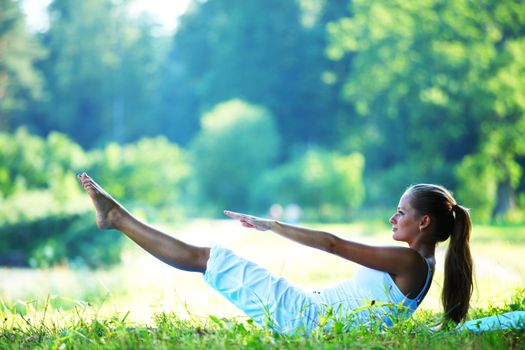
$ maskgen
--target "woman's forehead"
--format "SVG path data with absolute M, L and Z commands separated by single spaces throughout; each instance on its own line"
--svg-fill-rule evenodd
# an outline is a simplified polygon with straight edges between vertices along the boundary
M 401 197 L 399 201 L 398 208 L 405 209 L 411 208 L 410 199 L 410 194 L 406 193 L 404 193 Z

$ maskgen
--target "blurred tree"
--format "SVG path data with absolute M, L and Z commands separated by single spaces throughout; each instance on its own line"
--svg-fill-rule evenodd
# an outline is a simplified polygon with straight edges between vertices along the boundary
M 41 68 L 45 75 L 48 100 L 40 109 L 42 114 L 34 122 L 43 133 L 56 129 L 74 137 L 81 145 L 89 147 L 109 141 L 125 142 L 158 132 L 161 128 L 153 119 L 158 92 L 159 64 L 162 51 L 152 34 L 153 26 L 144 19 L 130 19 L 126 13 L 126 1 L 118 5 L 109 0 L 98 0 L 83 2 L 68 0 L 56 0 L 49 6 L 50 28 L 42 39 L 50 53 L 49 57 L 41 63 Z
M 309 20 L 304 20 L 298 2 L 293 0 L 282 1 L 278 0 L 266 1 L 217 0 L 202 2 L 194 2 L 187 13 L 182 17 L 166 66 L 167 75 L 164 100 L 164 124 L 169 126 L 170 137 L 183 144 L 189 141 L 198 129 L 199 115 L 221 101 L 236 98 L 267 107 L 276 118 L 283 141 L 287 146 L 314 143 L 333 143 L 336 126 L 333 122 L 330 100 L 323 89 L 321 77 L 326 59 L 323 55 L 324 45 L 324 24 L 320 9 L 313 9 Z M 286 151 L 292 151 L 292 147 L 285 147 Z
M 87 157 L 81 147 L 64 135 L 54 132 L 49 134 L 47 138 L 31 135 L 24 129 L 20 129 L 13 133 L 0 133 L 0 264 L 16 265 L 48 266 L 68 260 L 95 267 L 119 261 L 121 245 L 120 236 L 98 235 L 91 209 L 87 219 L 85 214 L 89 204 L 74 175 L 78 170 L 87 167 Z
M 74 192 L 69 185 L 74 179 L 73 174 L 87 165 L 86 155 L 79 145 L 63 134 L 53 132 L 45 139 L 28 133 L 26 129 L 22 128 L 11 134 L 7 133 L 0 133 L 0 197 L 7 198 L 14 194 L 34 190 L 53 189 L 56 196 L 66 196 Z M 56 204 L 60 204 L 59 197 Z
M 119 63 L 116 48 L 116 26 L 113 8 L 108 1 L 98 0 L 80 3 L 68 0 L 55 0 L 49 6 L 50 25 L 49 30 L 43 37 L 43 41 L 51 54 L 41 65 L 46 78 L 46 88 L 48 92 L 48 99 L 43 108 L 43 116 L 39 116 L 40 121 L 39 126 L 45 132 L 55 129 L 68 134 L 84 146 L 91 145 L 101 136 L 112 130 L 112 112 L 114 93 L 114 83 L 116 76 L 116 67 Z
M 135 141 L 148 136 L 167 135 L 166 127 L 158 112 L 160 108 L 162 85 L 166 74 L 163 70 L 162 63 L 165 59 L 170 42 L 169 38 L 154 34 L 155 27 L 146 17 L 133 20 L 127 20 L 123 25 L 121 36 L 122 43 L 119 52 L 121 65 L 117 74 L 119 78 L 117 96 L 117 101 L 122 104 L 121 109 L 122 117 L 121 122 L 122 134 L 120 138 L 112 138 L 118 142 L 128 142 Z
M 45 52 L 39 42 L 27 32 L 24 23 L 24 18 L 20 9 L 20 2 L 13 0 L 0 0 L 0 131 L 13 130 L 14 126 L 19 125 L 23 122 L 27 105 L 33 100 L 41 97 L 42 89 L 41 76 L 34 66 L 35 61 L 43 57 Z
M 305 49 L 312 58 L 310 63 L 307 63 L 308 70 L 304 74 L 310 75 L 310 82 L 315 90 L 314 103 L 319 108 L 312 112 L 317 114 L 319 122 L 324 122 L 325 134 L 319 143 L 325 147 L 343 149 L 349 153 L 359 149 L 352 144 L 345 142 L 347 138 L 347 130 L 355 128 L 354 124 L 362 122 L 357 118 L 352 105 L 348 104 L 341 92 L 345 79 L 350 73 L 352 58 L 352 53 L 347 54 L 344 60 L 333 60 L 328 57 L 326 50 L 329 43 L 329 37 L 326 32 L 328 24 L 341 18 L 350 16 L 351 3 L 344 1 L 310 0 L 299 0 L 303 8 L 303 21 L 308 39 Z
M 280 141 L 273 115 L 266 109 L 246 103 L 240 100 L 232 100 L 219 104 L 202 118 L 202 129 L 192 142 L 190 150 L 192 155 L 193 171 L 192 176 L 196 183 L 196 187 L 203 210 L 208 208 L 215 211 L 228 208 L 236 209 L 249 208 L 250 193 L 255 182 L 262 173 L 268 170 L 278 155 Z
M 454 186 L 453 169 L 468 154 L 484 155 L 484 167 L 498 167 L 485 174 L 493 174 L 497 190 L 495 208 L 509 208 L 502 202 L 508 202 L 519 183 L 520 175 L 514 170 L 517 164 L 523 165 L 525 139 L 520 132 L 507 133 L 514 128 L 521 129 L 525 112 L 525 31 L 525 3 L 518 1 L 490 1 L 473 2 L 466 0 L 450 2 L 439 0 L 423 2 L 381 1 L 370 2 L 355 0 L 352 6 L 354 17 L 338 20 L 329 26 L 332 41 L 328 52 L 334 60 L 343 60 L 348 53 L 353 54 L 352 70 L 343 89 L 346 98 L 364 119 L 361 127 L 349 137 L 362 147 L 367 159 L 367 171 L 371 174 L 380 174 L 403 165 L 405 170 L 398 173 L 397 187 L 404 187 L 407 181 L 432 181 Z
M 154 138 L 144 138 L 135 143 L 121 146 L 115 143 L 108 144 L 104 149 L 91 151 L 89 155 L 90 160 L 89 173 L 95 178 L 104 181 L 104 186 L 107 191 L 133 209 L 137 209 L 151 220 L 170 220 L 174 222 L 183 217 L 184 211 L 182 204 L 185 199 L 185 185 L 190 171 L 184 152 L 175 144 L 169 143 L 165 137 L 158 137 Z
M 359 208 L 364 199 L 365 193 L 363 181 L 364 161 L 362 154 L 356 152 L 348 155 L 328 151 L 321 149 L 311 149 L 287 163 L 275 169 L 265 172 L 253 187 L 252 195 L 260 208 L 269 208 L 271 204 L 278 203 L 285 206 L 292 204 L 300 205 L 308 220 L 326 220 L 330 221 L 348 220 L 354 211 Z
M 95 267 L 119 262 L 122 236 L 97 233 L 93 211 L 88 199 L 75 177 L 75 173 L 86 170 L 100 181 L 115 179 L 107 184 L 106 189 L 133 209 L 141 208 L 134 213 L 147 216 L 151 220 L 178 222 L 183 218 L 184 185 L 190 169 L 180 148 L 168 142 L 165 137 L 143 139 L 136 143 L 123 146 L 113 143 L 100 150 L 94 150 L 87 153 L 77 144 L 63 134 L 52 132 L 45 138 L 29 134 L 24 128 L 12 133 L 0 132 L 0 263 L 15 263 L 36 266 L 48 266 L 66 261 Z
M 520 186 L 520 181 L 523 181 L 523 172 L 525 161 L 525 143 L 523 139 L 525 132 L 525 118 L 522 118 L 518 123 L 514 124 L 503 123 L 489 130 L 484 130 L 487 139 L 482 142 L 480 151 L 464 157 L 457 169 L 459 184 L 458 195 L 466 199 L 475 210 L 474 217 L 481 221 L 487 222 L 495 219 L 512 220 L 518 205 L 517 200 L 518 192 L 525 193 L 525 187 Z M 518 215 L 518 220 L 522 220 L 522 216 Z M 475 175 L 475 181 L 472 180 Z
M 43 139 L 28 134 L 27 130 L 20 129 L 13 135 L 6 133 L 0 133 L 0 192 L 3 197 L 8 197 L 16 192 L 28 189 L 43 188 L 47 182 L 47 177 L 44 173 L 45 161 L 44 162 L 45 150 L 45 143 Z

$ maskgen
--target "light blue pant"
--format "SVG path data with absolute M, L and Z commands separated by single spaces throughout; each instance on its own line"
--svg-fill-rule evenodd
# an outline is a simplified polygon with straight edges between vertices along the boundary
M 281 333 L 289 334 L 299 332 L 308 332 L 317 326 L 320 307 L 313 293 L 307 293 L 298 288 L 293 286 L 283 278 L 275 276 L 267 270 L 237 255 L 230 250 L 220 246 L 214 246 L 211 250 L 204 277 L 205 281 L 262 327 L 267 327 Z
M 519 330 L 521 329 L 525 329 L 525 311 L 512 311 L 514 312 L 509 312 L 499 315 L 491 316 L 473 320 L 466 322 L 458 327 L 455 331 L 467 331 L 477 333 L 488 331 L 504 330 L 513 329 Z

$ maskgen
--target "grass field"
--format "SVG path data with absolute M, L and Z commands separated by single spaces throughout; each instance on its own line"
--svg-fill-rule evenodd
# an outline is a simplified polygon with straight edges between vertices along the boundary
M 442 279 L 443 246 L 438 251 L 437 272 L 430 293 L 412 319 L 383 332 L 358 330 L 342 334 L 320 332 L 307 338 L 277 336 L 254 325 L 238 310 L 208 286 L 197 273 L 183 273 L 169 267 L 130 244 L 125 249 L 122 265 L 103 271 L 72 270 L 64 266 L 45 270 L 0 269 L 0 348 L 164 348 L 264 348 L 268 347 L 299 348 L 339 348 L 352 347 L 401 348 L 427 347 L 436 348 L 525 348 L 525 338 L 520 332 L 492 332 L 481 335 L 452 335 L 440 332 L 431 335 L 432 326 L 439 320 L 440 305 L 439 301 Z M 356 266 L 339 258 L 292 243 L 272 234 L 243 229 L 231 221 L 195 221 L 175 230 L 165 229 L 188 242 L 201 245 L 221 244 L 283 276 L 306 290 L 321 288 L 350 277 Z M 475 226 L 472 242 L 472 249 L 476 265 L 477 286 L 473 300 L 471 316 L 479 317 L 525 306 L 525 265 L 522 260 L 525 250 L 525 227 L 495 227 Z M 346 225 L 324 225 L 319 227 L 342 236 L 367 243 L 385 245 L 393 245 L 388 226 L 382 224 L 358 223 Z M 119 234 L 116 232 L 103 232 L 99 234 Z

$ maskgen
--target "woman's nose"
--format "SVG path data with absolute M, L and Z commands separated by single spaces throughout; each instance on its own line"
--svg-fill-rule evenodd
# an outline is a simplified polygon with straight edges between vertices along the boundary
M 395 224 L 396 222 L 396 215 L 395 214 L 390 218 L 389 222 L 392 224 Z

